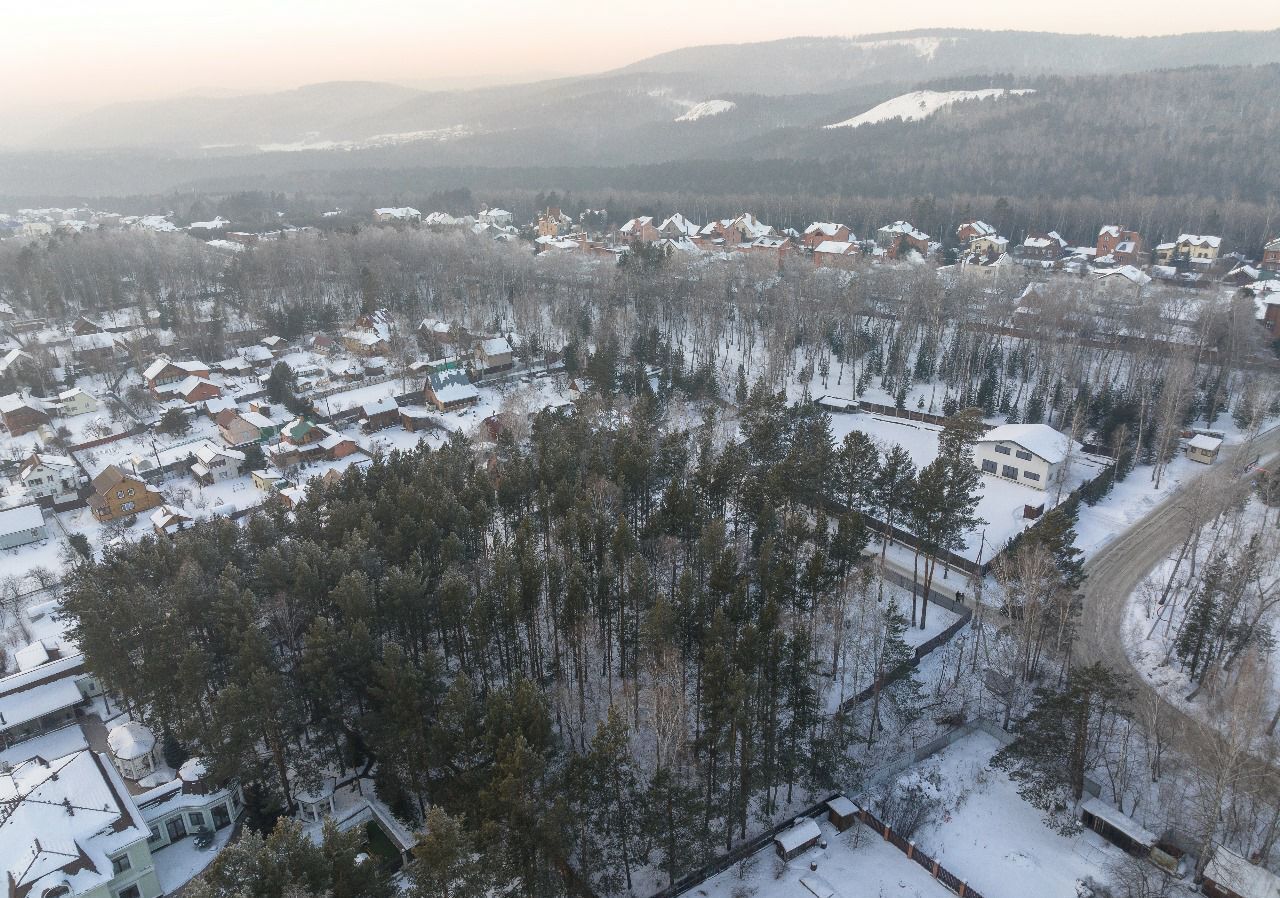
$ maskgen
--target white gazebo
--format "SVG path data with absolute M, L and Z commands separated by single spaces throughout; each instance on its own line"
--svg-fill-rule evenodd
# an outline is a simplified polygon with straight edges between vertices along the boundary
M 156 771 L 156 740 L 154 734 L 143 724 L 131 720 L 112 728 L 106 737 L 113 763 L 124 777 L 131 780 L 139 780 Z

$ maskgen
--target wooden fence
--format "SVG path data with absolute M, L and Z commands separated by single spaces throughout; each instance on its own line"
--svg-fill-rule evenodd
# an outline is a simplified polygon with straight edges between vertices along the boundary
M 980 893 L 941 865 L 939 861 L 917 847 L 914 842 L 903 837 L 865 808 L 858 806 L 858 817 L 866 825 L 905 854 L 910 859 L 929 872 L 931 876 L 961 898 L 984 898 Z

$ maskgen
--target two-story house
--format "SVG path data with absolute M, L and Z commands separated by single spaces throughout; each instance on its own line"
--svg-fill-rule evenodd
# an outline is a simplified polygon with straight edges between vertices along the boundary
M 1142 236 L 1137 232 L 1119 225 L 1105 225 L 1100 229 L 1095 246 L 1095 261 L 1102 262 L 1108 258 L 1116 265 L 1138 265 L 1143 248 Z
M 80 388 L 76 387 L 65 391 L 58 394 L 58 411 L 64 417 L 73 417 L 94 412 L 98 409 L 99 403 L 93 395 Z
M 995 227 L 981 220 L 974 219 L 964 222 L 957 228 L 956 239 L 960 246 L 972 249 L 972 242 L 980 238 L 997 236 L 997 231 Z
M 157 488 L 146 483 L 138 477 L 113 464 L 107 467 L 92 480 L 93 492 L 89 498 L 89 505 L 98 521 L 113 521 L 153 509 L 163 502 L 163 496 Z
M 204 363 L 197 360 L 175 361 L 161 355 L 143 371 L 143 378 L 152 393 L 158 396 L 164 393 L 170 392 L 169 388 L 191 377 L 208 379 L 210 375 L 209 367 Z
M 1271 280 L 1280 278 L 1280 236 L 1265 243 L 1261 260 L 1259 264 L 1259 280 Z
M 81 469 L 71 457 L 54 454 L 34 453 L 23 462 L 17 477 L 30 495 L 40 503 L 49 505 L 66 503 L 77 499 L 82 479 Z
M 192 474 L 198 482 L 208 485 L 236 478 L 240 475 L 240 467 L 245 460 L 245 454 L 237 450 L 214 445 L 213 443 L 205 442 L 198 447 L 193 454 L 195 460 L 191 466 Z
M 241 411 L 237 409 L 225 409 L 215 416 L 220 435 L 229 446 L 238 446 L 255 442 L 261 442 L 275 436 L 278 431 L 278 424 L 265 415 L 256 411 Z
M 50 423 L 50 416 L 43 401 L 34 397 L 16 393 L 0 397 L 0 418 L 11 436 L 17 437 L 35 430 L 44 425 Z
M 805 248 L 812 251 L 825 242 L 849 243 L 856 242 L 856 237 L 848 226 L 842 223 L 830 222 L 813 222 L 804 229 L 801 241 Z
M 1045 491 L 1053 481 L 1072 450 L 1073 444 L 1069 437 L 1044 424 L 1007 424 L 993 428 L 975 443 L 973 450 L 974 462 L 983 473 Z

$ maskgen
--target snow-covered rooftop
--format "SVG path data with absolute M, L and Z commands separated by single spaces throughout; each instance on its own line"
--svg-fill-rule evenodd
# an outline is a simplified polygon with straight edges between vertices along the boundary
M 1071 440 L 1068 436 L 1044 424 L 1025 423 L 1000 425 L 987 432 L 978 442 L 984 443 L 991 442 L 1006 442 L 1015 443 L 1032 452 L 1051 464 L 1057 464 L 1066 459 Z

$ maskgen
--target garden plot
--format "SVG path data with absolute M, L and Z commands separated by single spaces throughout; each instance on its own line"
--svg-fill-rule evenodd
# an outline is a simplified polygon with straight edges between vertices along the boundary
M 1101 867 L 1123 854 L 1088 829 L 1069 838 L 1044 825 L 1041 812 L 1025 802 L 1005 773 L 990 769 L 989 761 L 1001 745 L 993 736 L 979 730 L 955 742 L 925 762 L 912 767 L 896 780 L 900 796 L 908 789 L 930 805 L 925 823 L 911 835 L 916 845 L 987 898 L 1077 898 L 1077 881 L 1102 877 Z
M 965 546 L 959 553 L 970 560 L 988 560 L 1015 535 L 1034 522 L 1024 517 L 1024 507 L 1044 504 L 1047 510 L 1055 505 L 1060 493 L 1055 487 L 1042 490 L 985 475 L 980 480 L 981 498 L 976 510 L 978 517 L 987 522 L 966 533 Z M 916 467 L 920 469 L 937 458 L 940 426 L 874 414 L 832 415 L 832 438 L 837 445 L 853 430 L 863 431 L 885 449 L 897 443 L 909 452 Z M 1062 492 L 1063 496 L 1099 474 L 1104 468 L 1104 460 L 1078 453 L 1071 463 L 1071 468 Z

